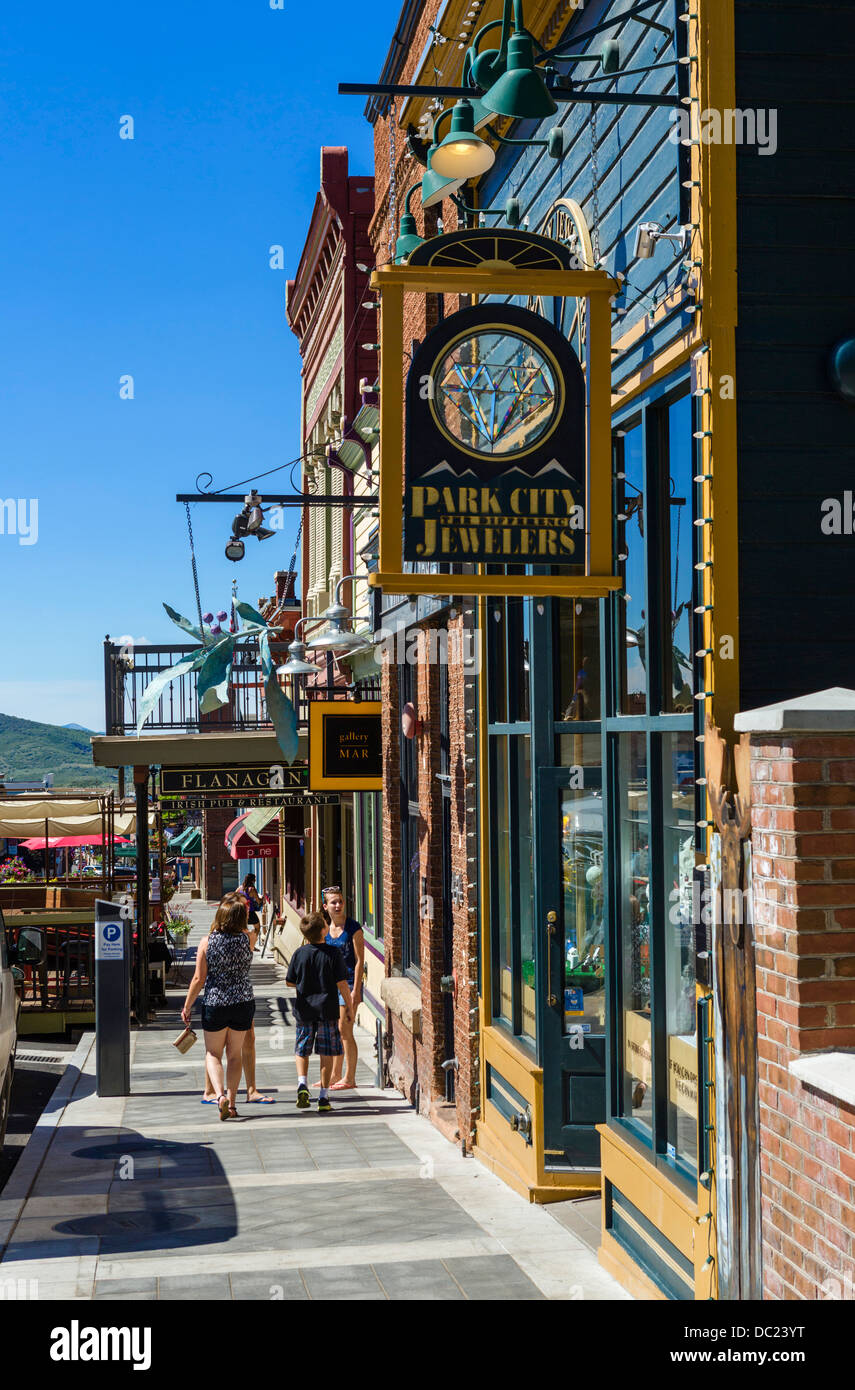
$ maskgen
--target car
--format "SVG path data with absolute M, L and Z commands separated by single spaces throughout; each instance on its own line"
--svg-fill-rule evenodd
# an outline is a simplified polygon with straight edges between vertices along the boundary
M 23 977 L 20 967 L 26 965 L 38 966 L 45 960 L 46 940 L 44 931 L 35 927 L 21 927 L 15 934 L 7 925 L 0 907 L 0 1151 L 4 1143 L 11 1103 L 11 1096 L 17 1038 L 17 1026 L 20 1004 L 17 992 L 17 984 Z

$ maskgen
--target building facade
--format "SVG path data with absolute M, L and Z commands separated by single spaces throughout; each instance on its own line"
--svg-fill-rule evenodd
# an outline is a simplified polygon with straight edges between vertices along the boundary
M 799 788 L 842 775 L 827 768 L 789 773 L 758 749 L 756 777 L 781 781 L 777 804 L 797 807 L 794 825 L 754 818 L 754 855 L 744 805 L 755 795 L 726 760 L 738 712 L 829 686 L 855 687 L 850 644 L 838 619 L 852 580 L 833 506 L 851 462 L 851 380 L 828 360 L 852 328 L 848 301 L 829 289 L 815 260 L 798 292 L 779 259 L 780 211 L 792 196 L 828 245 L 846 238 L 847 195 L 822 199 L 822 175 L 804 145 L 789 16 L 773 37 L 755 6 L 722 0 L 637 6 L 604 0 L 587 5 L 527 3 L 525 25 L 577 92 L 546 119 L 497 119 L 494 167 L 459 193 L 478 214 L 449 199 L 413 213 L 426 240 L 473 221 L 488 229 L 521 226 L 570 250 L 580 268 L 612 275 L 612 541 L 619 591 L 593 599 L 569 579 L 564 597 L 467 597 L 465 572 L 453 601 L 382 599 L 413 638 L 411 662 L 384 665 L 384 888 L 392 1081 L 441 1121 L 442 1063 L 466 1068 L 470 1138 L 479 1157 L 532 1200 L 556 1200 L 603 1188 L 602 1262 L 637 1295 L 656 1298 L 809 1296 L 853 1216 L 850 1174 L 819 1201 L 816 1187 L 799 1195 L 802 1239 L 813 1264 L 807 1285 L 795 1279 L 797 1241 L 781 1252 L 781 1232 L 801 1162 L 781 1165 L 774 1138 L 802 1104 L 812 1129 L 843 1153 L 852 1124 L 842 1097 L 794 1098 L 788 1066 L 811 1040 L 784 1016 L 817 998 L 816 1050 L 849 1046 L 846 919 L 848 887 L 832 885 L 822 846 L 806 878 L 823 878 L 816 905 L 838 907 L 826 956 L 785 940 L 765 943 L 758 928 L 789 931 L 790 890 L 765 890 L 751 920 L 751 866 L 767 881 L 800 874 L 796 844 L 769 846 L 763 832 L 808 829 L 808 804 L 822 806 L 816 831 L 831 832 L 841 797 Z M 378 272 L 395 259 L 395 231 L 441 100 L 428 89 L 462 83 L 469 30 L 501 23 L 502 5 L 405 4 L 380 82 L 425 86 L 425 96 L 372 96 L 366 112 L 375 129 L 376 214 L 370 230 Z M 439 678 L 426 652 L 432 630 L 465 621 L 478 633 L 480 678 Z M 551 323 L 589 369 L 590 327 L 584 299 L 510 296 Z M 405 367 L 430 328 L 470 302 L 459 295 L 404 294 Z M 444 758 L 462 770 L 451 791 L 452 842 L 446 869 L 442 850 Z M 458 968 L 453 1030 L 441 1008 L 450 958 Z M 831 5 L 812 41 L 831 46 L 844 12 Z M 822 1265 L 808 1212 L 835 1232 Z M 809 572 L 791 562 L 797 533 L 809 545 Z M 838 119 L 829 160 L 850 164 Z M 403 442 L 380 439 L 380 474 Z M 446 877 L 454 884 L 449 916 L 436 910 Z M 736 921 L 720 889 L 739 894 L 745 920 Z M 382 362 L 381 391 L 395 385 L 397 365 Z M 538 576 L 532 565 L 503 570 L 510 580 Z M 462 1046 L 465 1011 L 479 1023 Z M 713 905 L 708 921 L 696 906 L 704 892 Z

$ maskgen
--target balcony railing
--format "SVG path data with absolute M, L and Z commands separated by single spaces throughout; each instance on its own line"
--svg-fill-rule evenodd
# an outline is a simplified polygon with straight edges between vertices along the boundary
M 196 672 L 188 672 L 175 679 L 163 690 L 143 729 L 150 732 L 252 731 L 272 729 L 265 707 L 262 670 L 257 640 L 245 638 L 235 652 L 231 675 L 229 703 L 211 714 L 199 717 Z M 111 735 L 134 735 L 144 692 L 154 677 L 197 649 L 194 644 L 135 645 L 132 650 L 107 640 L 104 645 L 105 679 L 105 731 Z M 306 687 L 301 680 L 295 692 L 293 678 L 280 683 L 296 704 L 299 727 L 307 727 L 309 698 L 348 695 L 347 684 L 313 684 Z M 379 698 L 380 681 L 358 683 L 362 698 Z M 270 646 L 278 665 L 288 660 L 287 642 Z M 319 678 L 324 682 L 326 667 L 318 666 Z

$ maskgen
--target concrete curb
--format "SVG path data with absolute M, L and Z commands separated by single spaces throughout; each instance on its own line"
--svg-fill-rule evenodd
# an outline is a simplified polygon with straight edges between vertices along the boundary
M 2 1262 L 11 1237 L 38 1176 L 54 1135 L 83 1073 L 95 1040 L 94 1030 L 83 1034 L 43 1112 L 37 1121 L 22 1155 L 0 1196 L 0 1262 Z

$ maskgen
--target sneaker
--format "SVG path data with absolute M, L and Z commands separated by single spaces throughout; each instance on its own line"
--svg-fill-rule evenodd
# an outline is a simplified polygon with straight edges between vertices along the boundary
M 318 1113 L 331 1113 L 333 1108 L 328 1097 L 319 1098 L 318 1105 Z
M 296 1101 L 296 1106 L 301 1109 L 309 1107 L 311 1098 L 309 1090 L 307 1086 L 303 1084 L 298 1087 Z

